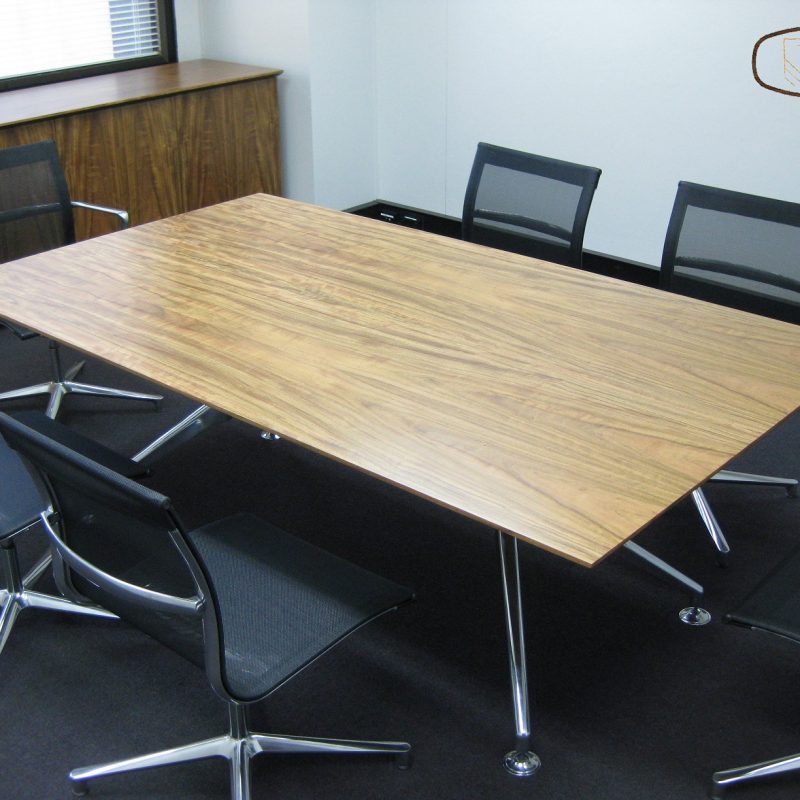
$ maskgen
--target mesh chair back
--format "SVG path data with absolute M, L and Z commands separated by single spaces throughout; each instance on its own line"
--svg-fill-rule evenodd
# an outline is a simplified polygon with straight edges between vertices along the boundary
M 674 291 L 768 313 L 773 305 L 784 304 L 794 307 L 795 317 L 800 309 L 800 204 L 740 193 L 687 182 L 680 182 L 665 240 L 660 277 L 662 287 Z
M 0 436 L 0 511 L 0 542 L 17 533 L 36 522 L 41 512 L 47 508 L 47 500 L 25 464 L 14 450 L 7 445 L 4 439 Z
M 465 240 L 573 266 L 581 266 L 584 232 L 592 199 L 601 173 L 599 169 L 548 158 L 484 143 L 479 143 L 467 187 L 462 218 L 462 235 Z
M 66 245 L 75 241 L 73 216 L 66 182 L 54 142 L 47 140 L 37 143 L 8 148 L 0 150 L 0 263 Z
M 93 461 L 1 412 L 0 436 L 41 473 L 57 514 L 47 533 L 59 557 L 67 562 L 71 583 L 66 585 L 111 611 L 205 669 L 211 686 L 221 698 L 247 702 L 263 697 L 361 625 L 410 598 L 410 591 L 269 525 L 247 513 L 210 523 L 186 533 L 172 509 L 168 498 Z
M 202 623 L 215 632 L 214 619 L 201 621 L 197 614 L 158 602 L 150 593 L 156 592 L 189 605 L 208 595 L 207 583 L 202 570 L 185 541 L 181 527 L 166 497 L 84 457 L 5 414 L 0 412 L 0 435 L 39 471 L 51 495 L 61 537 L 69 552 L 64 558 L 76 556 L 105 574 L 134 588 L 130 591 L 105 583 L 81 565 L 69 561 L 70 587 L 118 615 L 200 666 L 205 666 Z
M 795 548 L 767 574 L 755 588 L 744 598 L 736 609 L 725 616 L 726 621 L 752 628 L 764 630 L 790 639 L 800 644 L 800 563 L 800 548 Z

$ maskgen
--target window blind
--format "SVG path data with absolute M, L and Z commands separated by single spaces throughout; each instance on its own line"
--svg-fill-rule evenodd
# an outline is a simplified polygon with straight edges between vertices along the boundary
M 160 46 L 159 16 L 156 0 L 108 0 L 114 58 L 127 58 L 158 53 Z
M 96 65 L 109 64 L 110 71 L 128 66 L 116 63 L 134 59 L 159 57 L 164 54 L 166 36 L 161 24 L 165 17 L 165 0 L 71 0 L 64 2 L 49 0 L 1 0 L 0 5 L 0 82 L 11 82 L 20 77 L 67 70 L 91 69 Z

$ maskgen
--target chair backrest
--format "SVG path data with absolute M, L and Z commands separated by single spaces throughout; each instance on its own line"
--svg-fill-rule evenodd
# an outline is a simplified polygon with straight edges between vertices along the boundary
M 168 498 L 89 459 L 4 413 L 0 413 L 0 436 L 38 471 L 49 493 L 54 512 L 42 515 L 45 528 L 58 559 L 66 563 L 65 575 L 69 578 L 68 588 L 105 607 L 205 669 L 216 691 L 221 685 L 218 619 L 204 570 L 194 554 Z
M 75 238 L 73 213 L 65 177 L 58 156 L 55 144 L 51 139 L 37 143 L 7 148 L 0 150 L 0 263 L 73 243 Z
M 26 465 L 15 451 L 0 436 L 0 542 L 33 525 L 38 519 L 40 514 L 48 508 L 48 500 Z
M 479 142 L 466 192 L 462 220 L 462 236 L 466 240 L 571 266 L 581 266 L 584 234 L 590 206 L 601 173 L 599 169 L 540 156 Z
M 726 621 L 736 624 L 773 633 L 800 643 L 800 547 L 795 547 L 760 581 L 740 603 L 736 609 L 725 616 Z
M 680 182 L 678 188 L 665 240 L 660 277 L 661 288 L 762 313 L 800 320 L 800 204 L 736 192 L 688 182 Z

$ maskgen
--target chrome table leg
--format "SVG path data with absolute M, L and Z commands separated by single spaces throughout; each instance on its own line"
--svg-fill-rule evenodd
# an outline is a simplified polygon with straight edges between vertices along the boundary
M 727 566 L 728 559 L 730 552 L 730 548 L 719 524 L 706 498 L 702 488 L 694 489 L 691 496 L 697 510 L 711 538 L 718 553 L 718 561 L 721 566 Z
M 148 466 L 158 457 L 162 457 L 166 453 L 203 431 L 222 421 L 229 420 L 228 416 L 205 405 L 201 405 L 155 439 L 132 457 L 133 461 Z
M 682 609 L 679 613 L 680 620 L 686 624 L 697 626 L 707 625 L 711 620 L 711 614 L 699 605 L 704 594 L 702 586 L 669 564 L 630 540 L 623 544 L 625 549 L 637 556 L 668 577 L 673 579 L 692 592 L 693 600 L 692 605 Z
M 504 756 L 503 763 L 506 770 L 516 776 L 525 777 L 533 775 L 541 765 L 539 757 L 529 749 L 530 721 L 523 615 L 517 540 L 510 535 L 497 531 L 509 658 L 509 663 L 516 732 L 515 747 Z

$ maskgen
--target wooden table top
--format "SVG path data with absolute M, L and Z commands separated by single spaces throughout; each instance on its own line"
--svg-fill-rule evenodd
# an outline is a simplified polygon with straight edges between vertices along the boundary
M 253 195 L 0 266 L 0 314 L 193 398 L 587 566 L 601 559 L 800 406 L 800 328 L 787 324 L 500 251 L 266 195 Z

